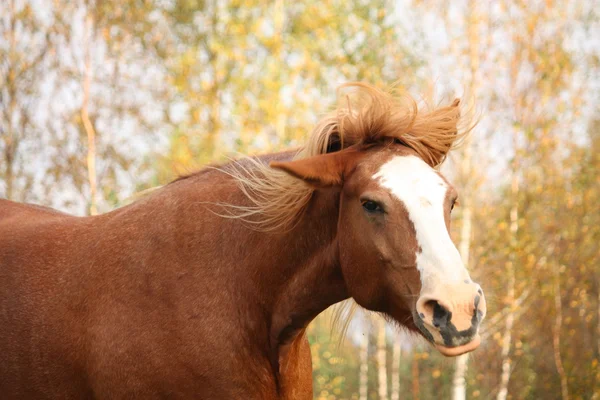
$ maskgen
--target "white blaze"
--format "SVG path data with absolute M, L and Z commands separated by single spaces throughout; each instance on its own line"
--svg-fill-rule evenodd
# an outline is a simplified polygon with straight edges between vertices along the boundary
M 416 260 L 423 288 L 436 283 L 454 283 L 468 278 L 468 274 L 463 264 L 457 249 L 451 240 L 445 224 L 444 213 L 444 203 L 448 185 L 435 171 L 419 158 L 414 156 L 397 156 L 383 165 L 373 178 L 379 181 L 380 185 L 388 190 L 403 203 L 407 210 L 409 217 L 415 228 L 417 241 L 421 251 L 417 251 Z

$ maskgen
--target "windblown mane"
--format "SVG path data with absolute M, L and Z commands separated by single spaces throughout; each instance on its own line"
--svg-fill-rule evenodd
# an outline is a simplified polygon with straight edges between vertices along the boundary
M 351 146 L 396 140 L 411 148 L 426 162 L 434 168 L 442 163 L 447 153 L 469 130 L 458 133 L 457 125 L 460 118 L 459 101 L 455 100 L 451 105 L 428 110 L 419 109 L 415 100 L 408 95 L 398 96 L 364 83 L 349 83 L 340 87 L 337 92 L 339 104 L 336 110 L 326 115 L 315 127 L 307 143 L 296 155 L 295 159 L 305 158 L 340 150 Z M 279 170 L 273 169 L 257 158 L 245 158 L 229 165 L 224 171 L 236 179 L 240 188 L 249 201 L 250 205 L 223 205 L 227 211 L 225 217 L 240 219 L 257 230 L 272 231 L 290 229 L 305 209 L 314 191 L 309 185 Z

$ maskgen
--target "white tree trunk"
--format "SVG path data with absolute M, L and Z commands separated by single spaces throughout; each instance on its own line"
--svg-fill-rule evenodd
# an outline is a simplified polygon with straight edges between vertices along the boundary
M 466 185 L 463 197 L 461 234 L 459 246 L 459 250 L 462 259 L 466 267 L 468 267 L 470 252 L 472 225 L 472 208 L 473 190 L 472 185 Z M 452 396 L 453 400 L 466 400 L 466 382 L 465 377 L 467 369 L 468 359 L 468 355 L 464 354 L 456 358 L 452 390 Z M 463 179 L 467 179 L 471 172 L 471 167 L 472 149 L 470 139 L 465 145 L 465 149 L 461 163 L 461 172 Z
M 463 196 L 462 219 L 461 233 L 459 247 L 459 251 L 464 264 L 468 268 L 470 253 L 472 226 L 472 208 L 474 193 L 473 185 L 466 185 Z M 464 354 L 456 358 L 452 390 L 452 396 L 453 400 L 466 400 L 466 382 L 465 377 L 467 369 L 468 359 L 468 355 Z M 471 174 L 471 169 L 472 149 L 470 139 L 465 144 L 465 149 L 461 163 L 461 173 L 465 182 Z
M 96 133 L 89 116 L 89 110 L 90 90 L 92 77 L 91 54 L 92 48 L 91 41 L 93 34 L 93 28 L 94 22 L 91 7 L 89 4 L 85 21 L 84 40 L 85 45 L 84 54 L 83 89 L 83 97 L 81 109 L 81 118 L 87 137 L 87 164 L 88 180 L 90 188 L 89 211 L 90 215 L 97 215 L 97 185 L 96 162 Z
M 516 251 L 518 228 L 518 202 L 519 184 L 517 172 L 518 165 L 517 161 L 516 132 L 513 142 L 515 150 L 515 158 L 512 164 L 512 171 L 511 194 L 512 204 L 510 214 L 510 239 L 511 253 L 508 261 L 506 265 L 507 285 L 507 313 L 501 351 L 501 372 L 500 387 L 497 396 L 497 400 L 506 400 L 508 392 L 508 386 L 510 377 L 512 361 L 510 355 L 512 340 L 512 333 L 515 317 L 515 271 L 514 267 L 515 259 L 514 252 Z
M 386 354 L 386 322 L 382 317 L 378 317 L 377 342 L 377 355 L 378 377 L 378 392 L 380 400 L 387 400 L 388 396 L 387 377 Z
M 474 202 L 476 186 L 471 182 L 473 178 L 472 159 L 472 143 L 469 136 L 464 144 L 464 151 L 460 165 L 460 171 L 463 184 L 462 203 L 462 221 L 459 247 L 459 251 L 465 267 L 469 267 L 470 252 L 472 231 L 472 209 Z M 473 108 L 472 101 L 478 90 L 477 74 L 479 67 L 479 32 L 478 32 L 480 17 L 478 14 L 476 1 L 472 1 L 470 5 L 469 26 L 468 33 L 470 70 L 471 76 L 470 88 L 469 109 Z M 466 380 L 465 378 L 468 367 L 468 355 L 464 354 L 456 358 L 454 374 L 452 386 L 452 396 L 453 400 L 466 400 Z
M 394 337 L 392 357 L 392 370 L 391 393 L 391 400 L 400 400 L 400 369 L 401 351 L 400 338 L 397 333 Z
M 506 400 L 508 392 L 508 384 L 509 382 L 511 365 L 512 361 L 510 357 L 510 351 L 512 336 L 512 329 L 514 321 L 514 312 L 510 312 L 506 319 L 505 330 L 501 354 L 502 359 L 501 378 L 500 385 L 500 389 L 497 396 L 497 400 Z
M 367 400 L 368 392 L 368 358 L 369 336 L 369 331 L 365 326 L 365 331 L 362 338 L 360 345 L 360 361 L 359 384 L 359 400 Z
M 452 396 L 453 400 L 462 400 L 466 399 L 466 382 L 465 378 L 466 372 L 468 368 L 468 357 L 467 353 L 457 357 L 455 363 L 455 368 L 453 382 L 452 392 Z

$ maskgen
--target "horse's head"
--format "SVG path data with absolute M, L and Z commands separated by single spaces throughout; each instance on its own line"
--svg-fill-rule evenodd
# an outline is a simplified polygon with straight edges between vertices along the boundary
M 341 186 L 338 234 L 340 265 L 349 293 L 359 305 L 371 310 L 385 312 L 402 325 L 416 329 L 445 355 L 456 355 L 473 350 L 479 345 L 478 327 L 486 312 L 485 298 L 479 284 L 472 281 L 449 234 L 450 215 L 457 198 L 456 191 L 441 174 L 429 166 L 410 149 L 401 145 L 373 147 L 363 152 L 352 148 L 325 155 L 274 165 L 319 187 Z
M 274 167 L 281 169 L 321 190 L 328 190 L 333 187 L 339 190 L 339 215 L 337 235 L 340 267 L 349 293 L 358 304 L 370 310 L 382 312 L 394 318 L 399 324 L 419 332 L 444 355 L 452 356 L 471 351 L 479 345 L 478 327 L 486 312 L 486 302 L 480 285 L 472 281 L 449 234 L 450 215 L 457 198 L 457 191 L 439 172 L 432 168 L 439 160 L 425 162 L 418 152 L 397 141 L 383 140 L 369 144 L 358 143 L 345 149 L 288 162 L 272 163 Z M 445 154 L 437 153 L 442 159 Z

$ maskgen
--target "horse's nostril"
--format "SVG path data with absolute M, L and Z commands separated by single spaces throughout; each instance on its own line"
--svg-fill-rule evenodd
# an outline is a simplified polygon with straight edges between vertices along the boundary
M 428 310 L 433 317 L 432 320 L 434 327 L 438 328 L 447 326 L 452 317 L 452 313 L 447 309 L 436 301 L 430 300 L 424 305 Z
M 426 315 L 432 318 L 433 314 L 434 314 L 435 306 L 438 305 L 438 302 L 434 300 L 429 300 L 425 302 L 422 307 Z

